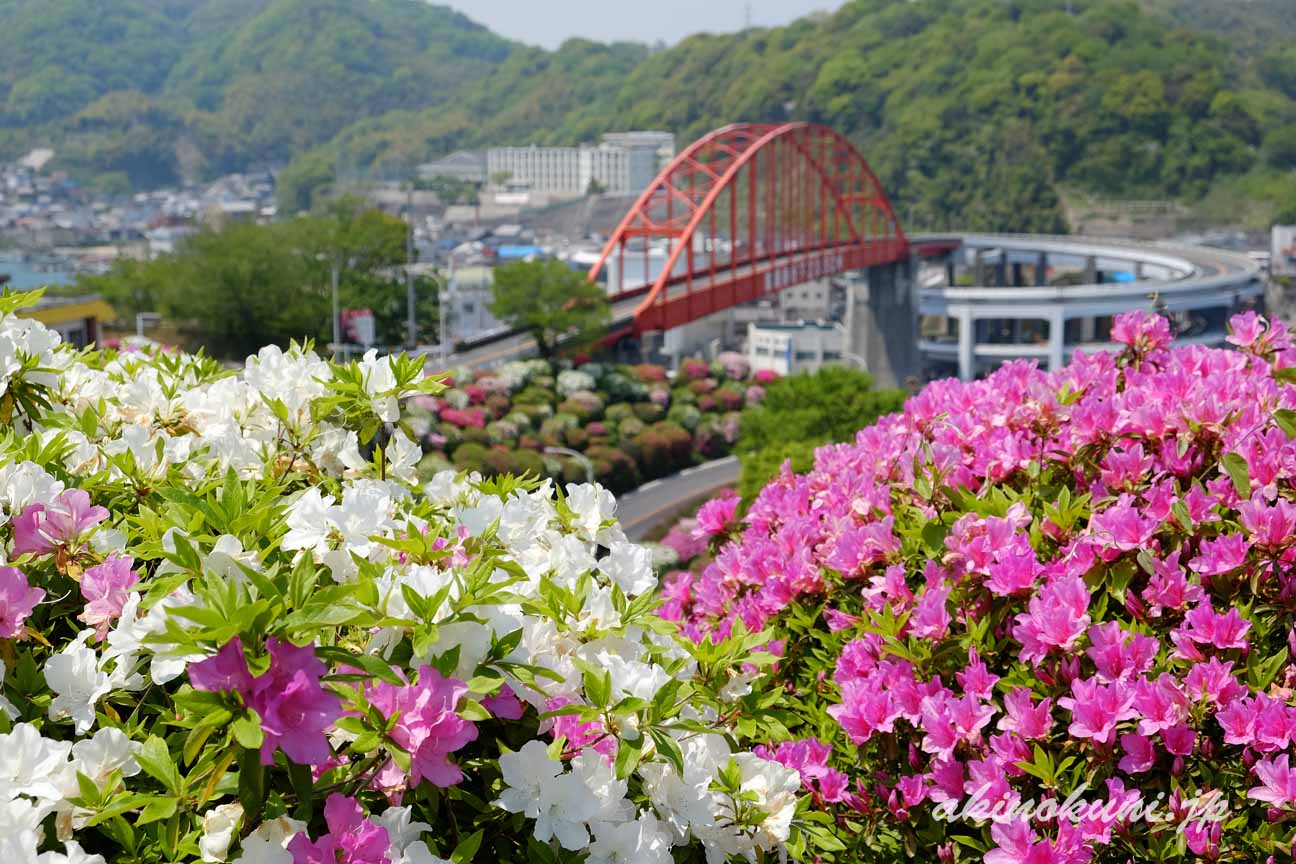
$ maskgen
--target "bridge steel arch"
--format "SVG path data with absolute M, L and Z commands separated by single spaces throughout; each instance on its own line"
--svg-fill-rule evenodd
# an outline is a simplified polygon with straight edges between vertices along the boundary
M 866 160 L 846 138 L 828 127 L 804 123 L 736 124 L 711 132 L 683 150 L 644 192 L 611 235 L 589 278 L 615 278 L 614 302 L 642 295 L 627 329 L 637 333 L 668 329 L 809 280 L 908 259 L 910 246 L 890 202 Z M 642 274 L 649 275 L 651 248 L 665 243 L 666 265 L 646 284 L 625 288 L 627 262 L 642 254 Z

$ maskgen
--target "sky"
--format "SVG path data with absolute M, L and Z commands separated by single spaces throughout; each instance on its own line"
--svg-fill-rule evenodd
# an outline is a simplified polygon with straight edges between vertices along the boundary
M 553 49 L 567 38 L 578 36 L 604 41 L 626 40 L 651 43 L 661 40 L 671 45 L 686 36 L 699 31 L 722 32 L 741 30 L 748 19 L 754 27 L 780 26 L 813 11 L 833 9 L 842 5 L 842 0 L 437 0 L 464 13 L 503 36 Z

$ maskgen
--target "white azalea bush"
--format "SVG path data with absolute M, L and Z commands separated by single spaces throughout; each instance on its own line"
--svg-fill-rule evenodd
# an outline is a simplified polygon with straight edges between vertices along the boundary
M 656 615 L 651 553 L 625 541 L 610 493 L 586 484 L 560 494 L 548 483 L 443 474 L 419 489 L 413 470 L 421 454 L 399 423 L 401 399 L 439 391 L 418 362 L 397 356 L 334 366 L 304 348 L 263 350 L 235 374 L 202 357 L 150 352 L 73 351 L 44 327 L 14 316 L 31 295 L 0 297 L 0 566 L 0 860 L 6 863 L 240 861 L 258 864 L 428 864 L 432 862 L 638 862 L 771 860 L 804 835 L 828 830 L 803 798 L 797 772 L 743 750 L 738 732 L 753 733 L 766 700 L 743 685 L 772 656 L 755 651 L 763 637 L 738 632 L 728 641 L 696 646 Z

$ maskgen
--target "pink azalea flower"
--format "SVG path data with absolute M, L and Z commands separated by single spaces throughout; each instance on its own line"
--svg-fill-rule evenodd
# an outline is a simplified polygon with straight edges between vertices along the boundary
M 1188 612 L 1185 619 L 1187 637 L 1198 644 L 1208 644 L 1222 650 L 1233 649 L 1244 649 L 1248 647 L 1248 641 L 1246 637 L 1251 625 L 1249 621 L 1243 619 L 1236 608 L 1230 608 L 1227 613 L 1215 613 L 1208 599 Z
M 1222 707 L 1228 705 L 1238 698 L 1245 695 L 1248 691 L 1232 675 L 1233 661 L 1221 661 L 1214 657 L 1206 662 L 1194 664 L 1185 678 L 1185 690 L 1194 701 L 1205 701 Z
M 104 508 L 90 503 L 89 495 L 83 489 L 66 489 L 50 505 L 30 504 L 14 522 L 13 555 L 33 554 L 39 556 L 50 554 L 60 547 L 75 546 L 82 536 L 108 517 L 108 511 Z
M 909 634 L 915 637 L 936 640 L 943 638 L 947 632 L 952 619 L 947 610 L 946 605 L 952 589 L 948 586 L 931 586 L 919 597 L 917 605 L 908 622 Z
M 1268 506 L 1262 497 L 1257 494 L 1250 500 L 1242 502 L 1238 507 L 1239 520 L 1244 528 L 1249 532 L 1253 543 L 1265 549 L 1276 550 L 1291 544 L 1296 537 L 1296 506 L 1280 497 L 1273 506 Z
M 254 679 L 250 702 L 261 718 L 262 729 L 265 734 L 261 752 L 261 764 L 272 764 L 275 749 L 282 749 L 287 757 L 298 764 L 315 765 L 326 761 L 331 754 L 325 732 L 341 714 L 341 703 L 337 696 L 322 689 L 320 680 L 327 670 L 324 664 L 317 659 L 313 646 L 299 647 L 272 637 L 266 641 L 272 662 L 266 673 Z
M 1264 333 L 1263 320 L 1254 310 L 1232 316 L 1229 322 L 1230 333 L 1227 337 L 1227 342 L 1242 348 L 1247 348 L 1254 344 Z
M 424 665 L 419 668 L 418 683 L 399 687 L 382 681 L 370 687 L 367 695 L 371 703 L 389 718 L 397 717 L 396 724 L 390 733 L 392 739 L 410 754 L 410 785 L 415 786 L 425 779 L 434 786 L 448 787 L 459 783 L 463 777 L 461 769 L 448 756 L 477 738 L 476 725 L 457 714 L 457 706 L 468 691 L 466 683 L 452 678 L 444 678 L 432 666 Z
M 1199 545 L 1198 555 L 1188 562 L 1188 566 L 1196 572 L 1204 576 L 1218 575 L 1238 568 L 1245 562 L 1249 545 L 1245 536 L 1239 534 L 1223 536 L 1213 540 L 1203 540 Z
M 1142 507 L 1137 506 L 1131 495 L 1121 495 L 1116 504 L 1090 517 L 1090 532 L 1097 543 L 1109 549 L 1123 552 L 1143 548 L 1155 533 L 1160 523 L 1155 518 L 1142 516 Z
M 295 835 L 285 848 L 291 854 L 293 864 L 388 864 L 391 839 L 386 828 L 369 820 L 358 802 L 334 792 L 325 802 L 324 815 L 329 832 L 312 842 L 304 831 Z
M 1143 735 L 1151 735 L 1178 725 L 1187 718 L 1189 710 L 1189 701 L 1187 696 L 1183 693 L 1174 677 L 1168 674 L 1162 674 L 1155 682 L 1143 680 L 1138 681 L 1133 688 L 1135 710 L 1140 715 L 1139 732 Z
M 1129 633 L 1122 629 L 1118 623 L 1113 621 L 1091 627 L 1088 632 L 1091 646 L 1086 653 L 1094 662 L 1100 679 L 1108 682 L 1129 679 L 1141 675 L 1151 668 L 1160 644 L 1155 638 L 1136 633 Z
M 1162 730 L 1162 738 L 1168 752 L 1176 756 L 1188 756 L 1192 754 L 1196 739 L 1196 733 L 1184 723 Z
M 1137 353 L 1145 354 L 1170 345 L 1171 337 L 1168 319 L 1139 310 L 1116 315 L 1111 329 L 1111 337 L 1113 341 L 1127 345 Z
M 1120 738 L 1120 744 L 1125 753 L 1118 763 L 1118 767 L 1121 771 L 1132 774 L 1142 773 L 1151 769 L 1155 763 L 1155 749 L 1150 738 L 1134 733 L 1121 733 Z
M 561 737 L 566 739 L 566 747 L 569 751 L 582 750 L 590 748 L 599 753 L 610 763 L 614 760 L 617 750 L 616 736 L 608 735 L 606 729 L 600 721 L 581 722 L 576 715 L 566 714 L 556 716 L 546 721 L 554 739 Z M 553 711 L 571 704 L 575 704 L 575 700 L 560 696 L 549 699 L 546 704 L 547 711 Z M 545 731 L 543 724 L 540 731 Z
M 525 712 L 525 708 L 510 685 L 505 685 L 496 695 L 482 698 L 482 706 L 494 717 L 505 720 L 516 720 L 521 719 Z
M 1273 758 L 1261 758 L 1252 767 L 1252 771 L 1261 784 L 1248 790 L 1247 794 L 1248 798 L 1269 803 L 1276 807 L 1282 807 L 1296 802 L 1296 773 L 1289 768 L 1289 756 L 1285 753 Z
M 0 639 L 24 639 L 28 635 L 24 622 L 45 595 L 44 589 L 30 587 L 26 575 L 17 568 L 9 566 L 0 566 Z
M 1091 619 L 1088 613 L 1089 592 L 1081 576 L 1065 576 L 1055 580 L 1029 601 L 1028 612 L 1016 616 L 1011 635 L 1022 645 L 1021 657 L 1024 662 L 1039 662 L 1055 647 L 1065 652 L 1072 650 L 1088 628 Z
M 852 681 L 843 687 L 843 704 L 828 707 L 828 712 L 844 729 L 853 742 L 861 744 L 869 740 L 876 731 L 888 733 L 892 731 L 894 722 L 900 715 L 888 692 L 870 682 L 861 679 Z
M 94 628 L 96 637 L 102 641 L 106 637 L 110 623 L 119 617 L 129 597 L 129 589 L 139 581 L 139 575 L 132 570 L 133 558 L 114 553 L 102 563 L 87 569 L 82 576 L 80 588 L 83 597 L 88 602 L 78 619 Z
M 853 627 L 861 620 L 857 617 L 833 608 L 826 608 L 823 613 L 824 620 L 828 627 L 830 632 L 838 632 Z
M 1052 728 L 1053 720 L 1051 713 L 1052 699 L 1046 698 L 1037 704 L 1032 704 L 1032 695 L 1030 689 L 1023 687 L 1017 687 L 1004 696 L 1005 716 L 1000 719 L 996 727 L 1002 731 L 1016 732 L 1021 738 L 1028 740 L 1046 737 Z
M 214 655 L 206 660 L 190 664 L 187 673 L 191 684 L 195 689 L 210 692 L 238 693 L 246 700 L 250 698 L 253 680 L 244 654 L 241 638 L 236 635 Z
M 1072 695 L 1058 700 L 1058 705 L 1072 712 L 1072 721 L 1069 727 L 1070 734 L 1078 738 L 1090 738 L 1104 745 L 1113 742 L 1116 727 L 1119 723 L 1136 715 L 1133 705 L 1135 696 L 1132 688 L 1120 683 L 1105 685 L 1094 680 L 1076 679 L 1072 684 Z
M 734 520 L 740 500 L 736 494 L 710 500 L 701 507 L 696 515 L 697 525 L 693 532 L 694 538 L 713 537 L 725 533 Z

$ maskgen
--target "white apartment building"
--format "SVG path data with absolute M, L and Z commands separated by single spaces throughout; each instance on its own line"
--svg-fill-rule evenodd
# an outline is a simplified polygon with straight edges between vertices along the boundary
M 489 149 L 486 154 L 486 174 L 492 178 L 506 175 L 510 184 L 524 186 L 535 192 L 559 196 L 577 197 L 586 194 L 594 183 L 610 194 L 637 194 L 650 184 L 660 169 L 674 154 L 674 135 L 662 132 L 609 133 L 598 146 L 586 144 L 575 147 L 505 147 Z
M 804 372 L 813 372 L 825 365 L 840 363 L 843 359 L 847 336 L 844 327 L 838 323 L 799 322 L 786 324 L 753 322 L 748 325 L 748 359 L 753 371 L 769 370 L 783 376 Z

